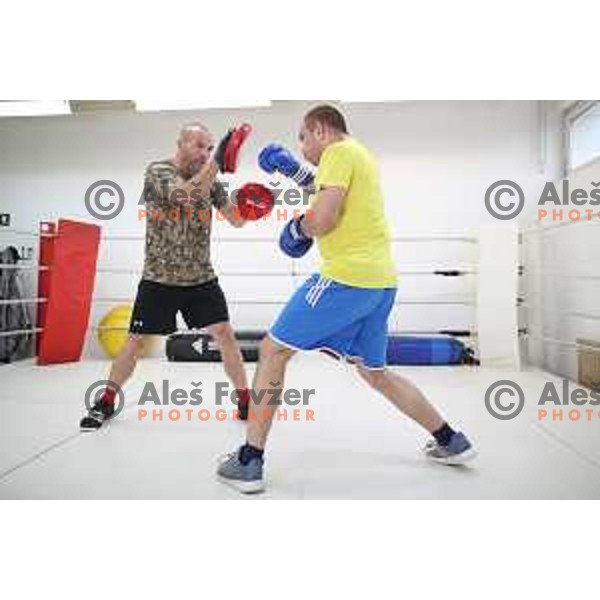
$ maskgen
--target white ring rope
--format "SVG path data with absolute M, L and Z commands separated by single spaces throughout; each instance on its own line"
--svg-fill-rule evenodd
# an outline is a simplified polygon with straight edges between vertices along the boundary
M 526 337 L 549 344 L 562 346 L 578 350 L 583 350 L 600 353 L 600 347 L 596 346 L 592 346 L 584 343 L 578 342 L 572 342 L 555 338 L 544 336 L 540 336 L 533 334 L 527 333 L 522 335 Z
M 552 223 L 545 225 L 535 225 L 521 229 L 520 236 L 539 235 L 553 232 L 560 228 L 578 225 L 585 225 L 583 224 L 592 225 L 600 225 L 600 217 L 595 218 L 597 219 L 591 220 L 584 219 L 561 221 L 557 223 Z
M 456 242 L 460 242 L 474 244 L 478 244 L 478 237 L 471 235 L 441 233 L 443 234 L 393 236 L 389 239 L 394 243 L 423 242 L 437 241 Z M 277 243 L 279 238 L 274 236 L 223 236 L 221 237 L 213 237 L 211 241 L 219 243 L 224 242 L 268 242 Z M 36 238 L 41 237 L 56 237 L 60 235 L 59 233 L 39 232 L 35 232 L 24 230 L 9 229 L 0 228 L 0 233 L 10 235 L 15 235 L 32 237 Z M 106 234 L 102 235 L 102 241 L 145 241 L 145 235 L 142 233 L 138 234 Z
M 460 305 L 470 306 L 475 305 L 474 301 L 465 299 L 431 300 L 416 299 L 414 300 L 399 300 L 394 303 L 396 305 Z M 287 298 L 280 300 L 231 300 L 227 303 L 233 305 L 254 305 L 258 306 L 267 305 L 279 305 L 286 304 Z M 118 304 L 122 303 L 131 304 L 134 300 L 131 298 L 112 298 L 96 297 L 91 300 L 97 304 Z
M 433 241 L 458 242 L 478 244 L 478 239 L 474 236 L 468 236 L 460 234 L 438 234 L 434 235 L 417 235 L 395 236 L 390 239 L 391 242 L 396 243 L 428 242 Z M 238 243 L 257 242 L 278 243 L 279 238 L 271 236 L 225 236 L 221 237 L 213 237 L 211 241 L 217 243 L 233 242 Z M 102 241 L 145 241 L 145 234 L 118 234 L 112 235 L 102 235 Z
M 436 268 L 432 270 L 426 269 L 398 270 L 396 274 L 402 276 L 441 276 L 448 277 L 473 276 L 479 274 L 476 268 L 465 269 L 459 268 Z M 216 273 L 220 277 L 239 277 L 250 276 L 254 277 L 269 276 L 304 276 L 308 277 L 314 274 L 314 271 L 296 271 L 292 272 L 288 271 L 275 272 L 259 271 L 246 271 L 230 272 L 224 271 Z M 99 266 L 96 270 L 97 273 L 108 274 L 124 274 L 141 275 L 143 271 L 139 269 Z
M 588 313 L 577 311 L 562 311 L 548 307 L 545 307 L 545 310 L 555 315 L 559 315 L 560 317 L 579 318 L 590 320 L 600 320 L 600 313 Z M 522 302 L 518 302 L 518 308 L 524 308 L 528 310 L 538 310 L 541 308 L 525 301 L 520 301 Z
M 566 278 L 572 279 L 593 280 L 600 280 L 600 275 L 591 274 L 575 273 L 562 273 L 558 271 L 554 270 L 546 269 L 532 269 L 524 268 L 523 271 L 524 276 L 532 275 L 530 276 L 541 277 L 548 276 Z

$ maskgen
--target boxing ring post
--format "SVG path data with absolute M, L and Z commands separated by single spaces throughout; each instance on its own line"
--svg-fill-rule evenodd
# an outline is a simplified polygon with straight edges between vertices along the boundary
M 518 333 L 518 318 L 517 301 L 519 269 L 519 245 L 518 230 L 516 226 L 504 225 L 500 227 L 482 229 L 479 236 L 479 279 L 477 289 L 477 316 L 479 339 L 479 356 L 482 366 L 512 370 L 519 370 L 521 366 Z

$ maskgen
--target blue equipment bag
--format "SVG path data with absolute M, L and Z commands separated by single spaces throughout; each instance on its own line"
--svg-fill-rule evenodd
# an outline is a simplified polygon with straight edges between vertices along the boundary
M 387 357 L 387 364 L 392 365 L 451 365 L 469 363 L 470 353 L 461 341 L 450 336 L 411 336 L 390 334 L 388 338 Z

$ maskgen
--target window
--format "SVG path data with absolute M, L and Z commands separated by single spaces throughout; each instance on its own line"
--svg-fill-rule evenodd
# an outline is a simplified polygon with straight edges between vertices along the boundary
M 572 108 L 568 109 L 565 115 L 568 134 L 568 168 L 573 170 L 600 157 L 600 101 L 582 101 L 574 104 Z

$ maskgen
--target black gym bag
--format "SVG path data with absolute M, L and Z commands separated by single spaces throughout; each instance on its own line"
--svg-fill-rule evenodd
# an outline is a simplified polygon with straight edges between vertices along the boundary
M 211 335 L 203 331 L 189 332 L 171 334 L 166 340 L 166 354 L 169 361 L 206 362 L 221 362 L 221 354 Z M 244 360 L 248 362 L 256 362 L 258 358 L 258 347 L 266 332 L 262 331 L 236 331 L 235 335 L 240 347 Z

